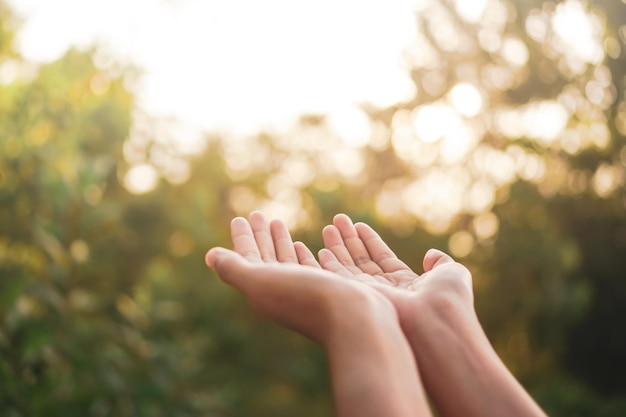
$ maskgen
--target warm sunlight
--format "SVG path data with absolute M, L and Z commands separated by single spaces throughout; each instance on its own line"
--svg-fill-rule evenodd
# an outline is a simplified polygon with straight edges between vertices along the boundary
M 18 37 L 18 44 L 25 57 L 38 61 L 49 61 L 57 58 L 70 46 L 85 47 L 95 43 L 101 46 L 99 64 L 107 66 L 115 59 L 137 64 L 145 70 L 141 81 L 136 86 L 140 106 L 151 114 L 163 116 L 172 115 L 193 126 L 207 130 L 224 129 L 250 133 L 266 126 L 274 127 L 292 123 L 301 113 L 323 113 L 339 111 L 358 102 L 370 102 L 382 107 L 411 97 L 414 87 L 399 62 L 403 49 L 416 34 L 412 0 L 404 0 L 360 2 L 356 0 L 337 2 L 330 0 L 303 2 L 276 0 L 261 2 L 250 0 L 218 1 L 184 0 L 176 1 L 124 0 L 102 1 L 65 0 L 50 2 L 43 0 L 11 0 L 12 6 L 27 19 Z M 94 88 L 102 88 L 103 83 L 96 83 Z
M 350 416 L 403 414 L 448 416 L 513 415 L 626 417 L 625 257 L 626 251 L 626 0 L 0 0 L 0 417 L 132 416 Z M 450 366 L 476 348 L 485 348 L 493 366 Z M 546 413 L 506 409 L 533 401 Z M 488 368 L 504 374 L 494 379 L 472 370 Z M 365 361 L 353 347 L 383 358 Z M 438 337 L 451 334 L 453 350 Z M 456 336 L 482 338 L 466 344 Z M 330 351 L 351 340 L 338 355 Z
M 181 1 L 101 1 L 60 0 L 53 5 L 42 0 L 11 1 L 25 21 L 17 37 L 17 46 L 25 57 L 38 63 L 54 60 L 71 47 L 98 46 L 93 59 L 100 70 L 92 79 L 88 88 L 99 96 L 109 91 L 116 63 L 137 65 L 142 71 L 126 75 L 125 84 L 136 96 L 131 132 L 123 148 L 128 170 L 119 174 L 125 187 L 134 194 L 152 191 L 162 178 L 172 184 L 184 184 L 192 176 L 188 156 L 202 153 L 206 147 L 205 132 L 215 132 L 220 138 L 220 156 L 231 181 L 244 181 L 259 170 L 269 174 L 261 188 L 235 187 L 227 198 L 232 209 L 240 213 L 263 207 L 272 216 L 285 218 L 290 227 L 307 222 L 303 189 L 309 186 L 329 192 L 344 184 L 363 185 L 373 176 L 367 152 L 389 150 L 409 169 L 405 178 L 385 178 L 372 195 L 380 217 L 411 216 L 432 232 L 444 232 L 460 212 L 486 216 L 493 207 L 497 191 L 518 179 L 540 183 L 554 162 L 518 146 L 484 145 L 483 140 L 490 136 L 513 140 L 524 137 L 541 149 L 562 150 L 573 156 L 590 147 L 605 149 L 611 139 L 602 111 L 612 104 L 616 96 L 609 68 L 599 63 L 604 58 L 602 21 L 579 0 L 568 0 L 547 8 L 529 10 L 523 29 L 532 39 L 543 44 L 560 64 L 540 70 L 539 77 L 547 81 L 559 71 L 569 78 L 595 64 L 590 79 L 566 85 L 557 97 L 532 97 L 520 103 L 502 101 L 503 94 L 527 80 L 533 46 L 525 37 L 505 30 L 515 11 L 500 0 L 455 1 L 448 5 L 432 0 L 290 2 L 286 0 Z M 619 172 L 605 167 L 596 173 L 590 183 L 600 196 L 609 195 L 619 184 Z M 0 67 L 0 81 L 14 79 L 17 73 L 26 70 L 10 62 Z M 495 233 L 492 221 L 483 220 L 474 233 L 479 238 Z M 472 250 L 468 240 L 459 238 L 450 242 L 459 255 Z M 626 130 L 626 111 L 618 110 L 614 121 L 618 130 Z M 380 120 L 372 119 L 371 110 L 388 108 L 388 113 Z M 548 184 L 566 183 L 565 167 L 559 179 L 551 174 Z M 478 47 L 492 57 L 484 61 L 476 57 Z M 474 38 L 463 25 L 476 26 Z M 572 187 L 579 190 L 581 182 L 572 180 Z M 276 160 L 272 148 L 284 154 Z M 42 135 L 33 128 L 32 140 Z

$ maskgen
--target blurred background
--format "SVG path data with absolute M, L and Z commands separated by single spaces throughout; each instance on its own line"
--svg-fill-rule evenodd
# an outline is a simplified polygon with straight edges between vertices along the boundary
M 231 218 L 258 209 L 287 222 L 296 238 L 321 248 L 321 229 L 340 211 L 376 227 L 400 257 L 419 271 L 424 251 L 433 246 L 449 252 L 473 271 L 478 313 L 492 343 L 514 373 L 551 416 L 626 416 L 626 56 L 626 5 L 624 0 L 428 0 L 287 2 L 171 0 L 101 1 L 0 0 L 0 407 L 2 416 L 325 416 L 333 414 L 324 353 L 307 340 L 254 317 L 239 294 L 219 282 L 203 265 L 204 252 L 213 245 L 229 245 L 228 224 Z

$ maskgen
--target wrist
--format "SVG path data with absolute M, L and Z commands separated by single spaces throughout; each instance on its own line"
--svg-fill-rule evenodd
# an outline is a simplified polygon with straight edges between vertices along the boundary
M 413 351 L 427 390 L 443 415 L 461 414 L 467 416 L 545 416 L 541 410 L 528 395 L 502 362 L 491 345 L 479 322 L 472 304 L 459 298 L 454 294 L 447 294 L 437 297 L 432 297 L 423 301 L 417 314 L 407 317 L 401 324 Z M 450 396 L 456 397 L 454 402 L 449 401 Z M 451 380 L 456 381 L 454 385 L 449 384 Z
M 377 339 L 391 336 L 404 338 L 399 322 L 397 312 L 389 300 L 374 291 L 350 291 L 347 297 L 333 297 L 329 300 L 328 317 L 329 322 L 328 331 L 323 342 L 324 346 L 329 350 L 339 345 L 345 344 L 346 340 L 354 340 Z
M 358 415 L 365 417 L 385 416 L 404 417 L 416 415 L 430 416 L 425 395 L 418 374 L 417 366 L 410 346 L 401 328 L 394 309 L 380 308 L 375 301 L 373 304 L 360 305 L 359 314 L 349 314 L 349 320 L 341 320 L 339 325 L 335 326 L 333 336 L 328 339 L 325 347 L 332 375 L 336 403 L 337 415 L 342 416 Z
M 437 329 L 449 329 L 455 331 L 462 329 L 473 328 L 481 328 L 471 300 L 465 294 L 452 292 L 427 294 L 413 298 L 400 313 L 400 323 L 405 334 L 410 341 L 418 340 L 427 334 Z

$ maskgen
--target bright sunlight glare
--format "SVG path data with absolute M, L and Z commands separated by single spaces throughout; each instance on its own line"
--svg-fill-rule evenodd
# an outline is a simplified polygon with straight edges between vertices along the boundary
M 84 47 L 97 43 L 104 63 L 113 58 L 136 64 L 146 71 L 136 86 L 140 106 L 154 116 L 173 116 L 192 126 L 202 129 L 250 133 L 262 128 L 288 125 L 303 113 L 331 113 L 363 101 L 383 106 L 407 99 L 414 93 L 412 83 L 398 61 L 403 49 L 415 35 L 414 2 L 410 0 L 342 1 L 323 0 L 304 2 L 281 0 L 256 1 L 252 0 L 207 1 L 197 0 L 162 1 L 144 0 L 87 0 L 8 0 L 25 22 L 17 38 L 18 49 L 28 59 L 43 63 L 58 58 L 71 46 Z

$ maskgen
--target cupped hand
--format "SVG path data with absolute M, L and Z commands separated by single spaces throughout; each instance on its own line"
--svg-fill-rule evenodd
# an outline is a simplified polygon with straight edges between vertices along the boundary
M 393 303 L 397 310 L 401 321 L 408 320 L 418 313 L 424 303 L 442 302 L 454 304 L 461 308 L 467 308 L 473 311 L 473 298 L 471 274 L 464 266 L 456 262 L 448 255 L 436 249 L 429 250 L 425 255 L 423 261 L 424 274 L 419 275 L 401 261 L 376 232 L 371 227 L 364 223 L 353 224 L 350 218 L 344 214 L 339 214 L 334 217 L 332 225 L 326 226 L 323 230 L 324 249 L 319 252 L 319 263 L 323 269 L 367 284 L 377 289 L 388 297 Z
M 364 285 L 346 280 L 334 271 L 322 268 L 308 248 L 300 242 L 294 243 L 284 223 L 278 220 L 268 223 L 262 213 L 254 211 L 247 220 L 240 217 L 231 220 L 231 235 L 233 250 L 222 248 L 213 248 L 206 255 L 206 264 L 217 272 L 222 280 L 238 289 L 246 296 L 252 307 L 257 313 L 300 333 L 324 345 L 338 332 L 349 327 L 353 322 L 381 315 L 397 321 L 397 316 L 393 305 L 383 296 Z

